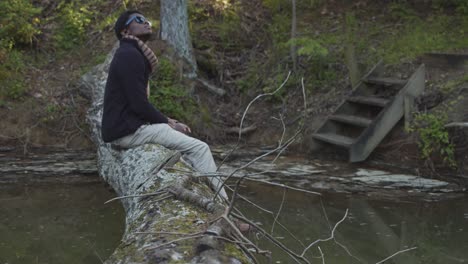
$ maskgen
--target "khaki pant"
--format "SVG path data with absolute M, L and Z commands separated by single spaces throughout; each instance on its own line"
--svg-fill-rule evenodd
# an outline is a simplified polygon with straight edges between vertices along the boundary
M 216 172 L 217 168 L 209 147 L 206 143 L 186 135 L 173 129 L 168 124 L 162 123 L 161 124 L 143 125 L 134 133 L 116 140 L 111 143 L 124 148 L 130 148 L 149 143 L 154 143 L 159 144 L 169 149 L 180 151 L 183 155 L 184 160 L 188 161 L 194 169 L 201 173 L 209 173 Z M 213 189 L 217 191 L 222 184 L 220 177 L 209 177 Z M 228 199 L 224 187 L 219 193 L 223 198 Z

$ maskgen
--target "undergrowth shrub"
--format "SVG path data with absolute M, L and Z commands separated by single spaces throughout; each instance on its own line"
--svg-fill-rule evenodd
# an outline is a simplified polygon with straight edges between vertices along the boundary
M 468 1 L 464 0 L 433 0 L 432 5 L 435 9 L 449 8 L 453 8 L 455 9 L 457 13 L 464 15 L 468 15 Z
M 161 58 L 157 67 L 156 77 L 152 78 L 150 96 L 150 101 L 163 113 L 172 118 L 178 119 L 183 122 L 191 120 L 194 114 L 196 104 L 189 94 L 189 91 L 180 82 L 177 69 L 169 59 Z
M 449 50 L 459 48 L 465 48 L 468 44 L 468 39 L 466 36 L 465 29 L 454 25 L 468 25 L 468 18 L 465 16 L 450 16 L 441 14 L 436 16 L 431 16 L 423 20 L 418 18 L 407 24 L 400 30 L 386 39 L 382 46 L 378 49 L 380 56 L 384 58 L 385 62 L 390 63 L 398 63 L 404 60 L 410 60 L 424 53 L 429 52 Z M 451 30 L 446 29 L 451 28 Z
M 288 46 L 284 44 L 289 40 L 290 36 L 290 18 L 287 14 L 280 13 L 274 14 L 270 25 L 269 25 L 267 30 L 271 39 L 271 44 L 275 54 L 281 57 L 285 55 L 289 52 Z
M 400 20 L 408 22 L 419 19 L 418 18 L 417 14 L 415 11 L 409 4 L 404 1 L 396 1 L 389 4 L 389 16 L 394 19 L 396 20 Z
M 307 67 L 302 71 L 313 73 L 313 77 L 312 81 L 315 82 L 315 85 L 320 85 L 324 82 L 328 82 L 336 77 L 336 74 L 327 67 L 327 64 L 330 62 L 329 57 L 329 53 L 328 49 L 317 40 L 313 38 L 307 37 L 303 37 L 299 38 L 291 39 L 285 43 L 288 46 L 294 45 L 298 48 L 297 51 L 300 60 L 307 62 Z
M 451 143 L 448 131 L 445 125 L 448 120 L 448 115 L 444 112 L 439 111 L 435 113 L 418 113 L 415 117 L 413 123 L 410 127 L 410 132 L 414 132 L 418 135 L 419 139 L 418 145 L 420 149 L 423 160 L 424 159 L 432 160 L 434 156 L 440 156 L 445 164 L 449 165 L 451 167 L 456 167 L 456 163 L 454 153 L 454 145 Z
M 4 105 L 6 100 L 17 100 L 22 98 L 25 94 L 27 90 L 23 75 L 25 67 L 24 57 L 23 52 L 17 47 L 30 46 L 36 41 L 36 37 L 41 33 L 40 27 L 41 21 L 39 18 L 42 9 L 33 5 L 31 1 L 25 0 L 2 0 L 0 3 L 0 10 L 2 10 L 2 14 L 0 17 L 0 105 Z
M 240 7 L 237 5 L 232 5 L 224 10 L 219 22 L 214 24 L 218 30 L 218 34 L 225 48 L 234 48 L 242 44 L 241 37 L 242 36 L 241 31 L 241 21 L 239 16 L 238 11 Z M 240 36 L 234 38 L 231 36 Z
M 4 39 L 0 39 L 0 104 L 4 104 L 5 99 L 11 99 L 15 100 L 20 99 L 25 95 L 27 89 L 22 75 L 25 66 L 24 59 L 22 52 L 13 48 L 13 40 Z
M 55 36 L 55 38 L 59 47 L 65 49 L 69 49 L 83 42 L 86 36 L 85 34 L 91 21 L 94 14 L 87 5 L 81 5 L 74 1 L 69 3 L 61 2 L 58 7 L 60 11 L 58 18 L 60 22 L 60 29 Z
M 41 33 L 40 26 L 40 20 L 38 16 L 41 12 L 42 9 L 33 5 L 31 0 L 2 0 L 0 3 L 0 10 L 2 10 L 2 14 L 0 17 L 0 39 L 8 39 L 12 40 L 14 44 L 32 44 L 36 36 Z

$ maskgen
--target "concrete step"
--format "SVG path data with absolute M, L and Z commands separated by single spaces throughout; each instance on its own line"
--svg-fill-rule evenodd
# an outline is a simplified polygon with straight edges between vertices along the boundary
M 359 96 L 353 96 L 347 98 L 347 101 L 362 104 L 376 106 L 384 107 L 390 100 L 388 99 L 375 97 Z
M 374 84 L 386 86 L 391 86 L 398 85 L 402 86 L 406 84 L 407 81 L 402 79 L 386 77 L 371 77 L 366 79 L 365 78 L 364 82 L 372 84 Z
M 332 133 L 316 133 L 312 135 L 314 138 L 325 142 L 344 147 L 350 147 L 350 146 L 354 141 L 354 139 L 352 138 Z
M 371 124 L 373 120 L 371 119 L 366 118 L 358 116 L 342 114 L 336 114 L 331 116 L 330 115 L 329 119 L 343 123 L 354 125 L 361 127 L 367 127 Z

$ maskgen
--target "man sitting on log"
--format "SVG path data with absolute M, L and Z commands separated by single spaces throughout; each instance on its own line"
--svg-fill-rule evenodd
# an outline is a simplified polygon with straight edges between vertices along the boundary
M 158 60 L 154 53 L 145 43 L 152 34 L 151 24 L 139 11 L 126 11 L 120 15 L 115 24 L 115 33 L 120 42 L 120 46 L 117 50 L 110 65 L 108 77 L 105 89 L 102 125 L 102 134 L 103 140 L 123 148 L 130 148 L 149 143 L 159 144 L 170 149 L 177 150 L 183 154 L 186 161 L 190 162 L 193 168 L 202 173 L 211 173 L 216 172 L 217 168 L 209 147 L 206 143 L 185 134 L 192 132 L 188 126 L 164 115 L 149 102 L 149 75 L 155 71 Z M 222 181 L 216 177 L 209 177 L 213 189 L 218 190 L 222 185 Z M 227 195 L 223 187 L 218 194 L 227 200 Z

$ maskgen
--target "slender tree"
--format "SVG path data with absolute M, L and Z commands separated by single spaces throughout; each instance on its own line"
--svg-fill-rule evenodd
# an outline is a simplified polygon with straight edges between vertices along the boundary
M 291 38 L 293 41 L 291 45 L 291 51 L 290 49 L 291 55 L 290 53 L 293 63 L 293 71 L 296 71 L 297 67 L 297 48 L 295 40 L 297 33 L 297 23 L 296 18 L 297 20 L 296 11 L 296 0 L 292 0 L 292 11 L 291 30 Z
M 167 41 L 168 44 L 172 46 L 179 57 L 185 59 L 190 67 L 189 71 L 184 73 L 189 77 L 196 77 L 196 73 L 197 69 L 195 57 L 193 53 L 193 48 L 189 32 L 188 23 L 187 0 L 161 0 L 161 9 L 160 18 L 161 24 L 160 35 L 161 39 Z
M 359 83 L 360 79 L 360 73 L 357 60 L 355 47 L 356 35 L 356 21 L 353 13 L 346 13 L 344 27 L 345 25 L 345 34 L 346 38 L 345 45 L 345 60 L 349 73 L 350 78 L 351 86 L 354 87 Z

